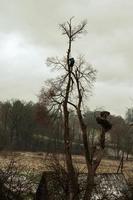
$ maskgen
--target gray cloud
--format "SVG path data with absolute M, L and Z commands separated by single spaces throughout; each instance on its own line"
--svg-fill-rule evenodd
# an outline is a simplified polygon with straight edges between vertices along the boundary
M 45 64 L 45 60 L 47 56 L 62 55 L 66 52 L 67 44 L 65 40 L 62 36 L 58 28 L 58 24 L 64 22 L 72 16 L 75 16 L 75 23 L 83 19 L 87 19 L 88 23 L 87 29 L 88 34 L 75 42 L 73 49 L 74 55 L 83 53 L 88 61 L 98 70 L 97 81 L 93 97 L 90 100 L 90 104 L 93 108 L 103 106 L 115 113 L 124 115 L 125 109 L 126 107 L 130 106 L 130 99 L 133 95 L 131 89 L 133 83 L 132 78 L 133 70 L 132 66 L 133 62 L 132 58 L 133 46 L 132 40 L 133 34 L 132 17 L 133 19 L 133 2 L 130 0 L 88 0 L 55 0 L 57 1 L 49 0 L 16 0 L 12 1 L 6 0 L 0 0 L 0 49 L 1 53 L 0 58 L 0 73 L 1 71 L 0 86 L 1 90 L 0 99 L 11 98 L 15 97 L 36 100 L 35 96 L 38 92 L 45 79 L 51 76 L 51 74 Z M 119 107 L 117 107 L 116 102 L 118 102 Z

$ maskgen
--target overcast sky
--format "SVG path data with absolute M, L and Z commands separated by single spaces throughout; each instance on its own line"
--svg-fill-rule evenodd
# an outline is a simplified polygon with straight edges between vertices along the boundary
M 89 109 L 94 109 L 101 107 L 108 110 L 113 114 L 124 115 L 127 108 L 132 106 L 133 100 L 133 27 L 133 0 L 0 0 L 0 99 L 1 101 L 14 98 L 20 98 L 18 99 L 37 101 L 37 97 L 36 96 L 44 82 L 47 78 L 51 77 L 51 73 L 45 64 L 47 56 L 55 56 L 57 55 L 61 57 L 66 53 L 67 44 L 65 41 L 58 28 L 58 24 L 64 22 L 71 17 L 75 15 L 75 23 L 79 20 L 87 19 L 88 23 L 87 28 L 88 33 L 74 43 L 73 55 L 84 54 L 87 61 L 93 65 L 97 70 L 97 80 L 94 88 L 93 95 L 88 102 Z

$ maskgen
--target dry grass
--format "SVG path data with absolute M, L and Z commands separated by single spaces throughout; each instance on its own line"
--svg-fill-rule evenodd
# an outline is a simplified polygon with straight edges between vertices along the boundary
M 16 152 L 18 153 L 10 152 L 1 152 L 0 155 L 0 167 L 4 167 L 4 166 L 10 159 L 14 157 L 17 161 L 19 163 L 29 169 L 29 168 L 37 172 L 41 172 L 45 170 L 46 170 L 46 163 L 51 161 L 51 155 L 46 155 L 45 153 L 39 152 L 41 153 L 22 152 Z M 119 161 L 115 160 L 111 160 L 103 159 L 97 171 L 97 173 L 116 173 L 119 165 Z M 128 182 L 133 182 L 133 161 L 124 161 L 124 165 L 123 172 Z M 76 167 L 82 171 L 86 171 L 86 169 L 85 160 L 83 156 L 73 156 L 73 157 Z M 58 157 L 59 158 L 62 163 L 64 159 L 64 156 L 60 154 Z
M 102 160 L 97 170 L 97 173 L 116 173 L 120 162 L 119 160 L 103 159 Z M 125 174 L 126 179 L 128 182 L 133 184 L 133 160 L 128 161 L 124 160 L 123 170 L 124 176 Z M 83 157 L 79 156 L 74 158 L 76 158 L 76 163 L 79 167 L 80 165 L 80 168 L 84 168 L 85 166 L 85 161 Z

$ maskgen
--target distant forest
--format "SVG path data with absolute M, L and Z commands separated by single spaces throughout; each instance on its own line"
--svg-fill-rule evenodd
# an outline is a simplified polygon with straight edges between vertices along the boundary
M 48 153 L 51 152 L 64 152 L 63 131 L 63 117 L 61 113 L 52 113 L 47 110 L 45 106 L 39 103 L 27 102 L 22 101 L 18 100 L 10 100 L 12 101 L 0 102 L 0 150 L 32 151 L 44 151 Z M 121 151 L 126 153 L 128 160 L 128 155 L 133 153 L 133 149 L 132 145 L 133 141 L 133 128 L 129 125 L 133 120 L 133 109 L 127 109 L 126 120 L 119 116 L 110 116 L 111 123 L 113 124 L 112 130 L 106 135 L 107 139 L 107 151 L 113 149 L 114 155 L 118 158 Z M 83 148 L 81 140 L 81 134 L 79 126 L 78 119 L 75 113 L 70 111 L 70 127 L 72 146 L 72 150 L 74 154 L 83 154 Z M 88 126 L 88 138 L 90 145 L 94 145 L 98 140 L 100 129 L 96 122 L 95 117 L 98 113 L 93 111 L 87 110 L 84 116 L 86 123 Z

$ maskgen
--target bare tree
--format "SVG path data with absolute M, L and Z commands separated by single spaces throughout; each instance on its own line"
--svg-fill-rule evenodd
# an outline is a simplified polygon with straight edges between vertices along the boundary
M 84 146 L 84 153 L 86 161 L 88 172 L 86 191 L 84 198 L 85 199 L 89 199 L 91 198 L 91 194 L 94 184 L 94 176 L 103 156 L 103 152 L 105 147 L 105 133 L 111 128 L 111 124 L 107 121 L 107 117 L 110 113 L 106 111 L 102 112 L 101 111 L 101 116 L 97 118 L 98 123 L 101 125 L 102 129 L 101 128 L 101 133 L 99 141 L 99 148 L 97 152 L 96 150 L 98 149 L 95 149 L 93 153 L 95 156 L 95 161 L 92 157 L 92 150 L 91 150 L 88 142 L 87 131 L 87 126 L 84 119 L 83 114 L 84 114 L 83 109 L 83 104 L 85 101 L 84 97 L 85 98 L 90 90 L 88 92 L 87 88 L 91 89 L 93 83 L 95 79 L 95 75 L 96 71 L 90 66 L 86 65 L 86 64 L 82 58 L 80 57 L 78 65 L 75 66 L 75 69 L 73 73 L 72 71 L 73 79 L 73 83 L 75 79 L 76 84 L 77 94 L 78 99 L 77 104 L 71 103 L 75 108 L 77 112 L 78 117 L 80 126 L 82 133 L 82 138 Z
M 49 87 L 42 88 L 40 96 L 40 101 L 46 104 L 50 111 L 51 110 L 58 111 L 62 112 L 63 116 L 64 124 L 64 144 L 65 148 L 66 162 L 67 170 L 69 178 L 69 194 L 70 194 L 68 199 L 78 199 L 79 188 L 78 183 L 76 172 L 73 165 L 71 149 L 71 143 L 69 114 L 70 108 L 75 110 L 77 114 L 82 134 L 82 138 L 84 147 L 84 152 L 88 173 L 86 189 L 84 199 L 90 199 L 92 190 L 94 185 L 94 177 L 96 170 L 100 163 L 103 155 L 103 151 L 105 146 L 105 134 L 107 130 L 102 124 L 101 137 L 100 135 L 99 147 L 98 151 L 93 152 L 95 156 L 92 160 L 92 157 L 87 135 L 87 126 L 84 119 L 84 105 L 89 93 L 89 96 L 96 76 L 96 72 L 91 65 L 86 62 L 83 56 L 79 56 L 75 62 L 74 58 L 70 57 L 71 52 L 72 48 L 72 42 L 80 35 L 85 32 L 86 22 L 84 21 L 77 26 L 72 25 L 72 18 L 68 22 L 60 25 L 61 30 L 63 35 L 67 36 L 68 42 L 68 48 L 67 52 L 66 57 L 62 59 L 57 58 L 48 58 L 47 64 L 54 67 L 62 72 L 62 75 L 54 80 L 49 81 Z M 104 122 L 108 123 L 107 118 L 110 112 L 103 112 L 101 117 Z
M 72 42 L 80 35 L 85 31 L 86 21 L 82 22 L 77 26 L 73 26 L 72 24 L 72 17 L 67 23 L 61 24 L 60 23 L 60 28 L 62 32 L 62 34 L 66 36 L 68 40 L 68 48 L 67 52 L 66 57 L 61 60 L 57 58 L 48 58 L 47 60 L 47 64 L 51 66 L 53 66 L 61 70 L 63 70 L 63 75 L 55 80 L 50 81 L 50 89 L 49 87 L 47 91 L 45 87 L 42 89 L 40 97 L 40 101 L 42 101 L 48 105 L 49 105 L 50 110 L 51 109 L 55 108 L 63 112 L 64 124 L 64 144 L 65 148 L 66 162 L 67 170 L 69 178 L 69 195 L 70 193 L 69 199 L 74 199 L 74 198 L 78 199 L 77 195 L 79 190 L 78 182 L 76 173 L 73 164 L 72 160 L 71 145 L 70 129 L 69 120 L 69 106 L 71 103 L 71 99 L 73 98 L 74 86 L 73 74 L 74 72 L 74 58 L 70 57 L 72 46 Z

